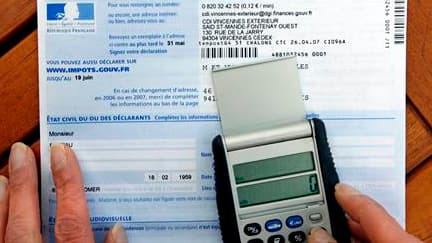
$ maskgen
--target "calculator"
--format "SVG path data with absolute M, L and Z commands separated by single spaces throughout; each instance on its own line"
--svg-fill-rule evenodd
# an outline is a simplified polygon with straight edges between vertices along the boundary
M 339 243 L 350 242 L 350 236 L 345 214 L 337 203 L 334 194 L 334 187 L 339 181 L 328 142 L 324 122 L 318 118 L 306 119 L 295 58 L 284 58 L 217 70 L 212 73 L 222 128 L 222 133 L 214 138 L 212 145 L 215 162 L 216 199 L 223 242 L 268 243 L 282 243 L 286 242 L 297 243 L 306 242 L 307 235 L 313 227 L 320 227 L 328 231 Z

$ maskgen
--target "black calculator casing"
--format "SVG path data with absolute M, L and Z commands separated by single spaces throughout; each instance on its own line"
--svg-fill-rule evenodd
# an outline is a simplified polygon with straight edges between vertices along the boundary
M 328 142 L 324 123 L 320 119 L 314 118 L 309 122 L 313 122 L 313 126 L 316 146 L 318 149 L 318 155 L 322 174 L 327 205 L 329 213 L 332 234 L 338 243 L 347 243 L 351 242 L 349 229 L 344 212 L 337 202 L 335 196 L 335 185 L 340 182 L 337 174 Z M 220 225 L 223 242 L 230 243 L 234 243 L 241 242 L 239 232 L 232 190 L 231 187 L 225 148 L 222 136 L 218 134 L 213 141 L 212 146 L 214 157 L 215 180 L 216 186 L 216 198 Z

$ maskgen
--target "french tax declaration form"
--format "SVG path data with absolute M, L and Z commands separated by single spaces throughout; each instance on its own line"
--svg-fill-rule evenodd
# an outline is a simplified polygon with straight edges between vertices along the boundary
M 332 150 L 340 179 L 379 201 L 403 226 L 405 219 L 405 90 L 406 0 L 339 0 L 293 1 L 273 0 L 203 0 L 197 1 L 175 0 L 39 0 L 38 5 L 39 67 L 42 183 L 42 226 L 44 241 L 54 242 L 56 195 L 49 167 L 49 144 L 56 142 L 65 143 L 76 152 L 83 173 L 91 223 L 97 242 L 102 242 L 107 230 L 117 222 L 123 223 L 131 242 L 221 242 L 215 199 L 213 162 L 210 140 L 221 131 L 210 73 L 212 69 L 273 58 L 296 56 L 308 117 L 318 117 L 325 121 Z

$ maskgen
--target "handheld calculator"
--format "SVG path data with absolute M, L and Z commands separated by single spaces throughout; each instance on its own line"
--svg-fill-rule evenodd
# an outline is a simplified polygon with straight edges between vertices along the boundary
M 215 162 L 216 196 L 221 229 L 224 242 L 267 243 L 282 243 L 286 242 L 299 243 L 304 242 L 312 227 L 321 227 L 328 231 L 340 243 L 351 242 L 345 214 L 335 200 L 334 187 L 339 181 L 327 139 L 324 123 L 318 118 L 306 120 L 295 58 L 287 58 L 222 69 L 212 72 L 222 126 L 222 134 L 213 139 L 213 150 Z

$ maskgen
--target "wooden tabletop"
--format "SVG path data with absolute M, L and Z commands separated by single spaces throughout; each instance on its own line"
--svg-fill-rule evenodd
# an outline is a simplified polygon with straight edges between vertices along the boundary
M 432 89 L 432 29 L 430 25 L 432 21 L 432 0 L 409 0 L 408 5 L 407 80 L 406 113 L 407 148 L 406 173 L 407 231 L 427 242 L 432 242 Z M 39 130 L 38 93 L 38 67 L 36 23 L 36 0 L 1 0 L 0 5 L 0 46 L 0 143 L 0 163 L 1 173 L 7 175 L 7 161 L 10 145 L 17 141 L 24 141 L 38 151 Z

